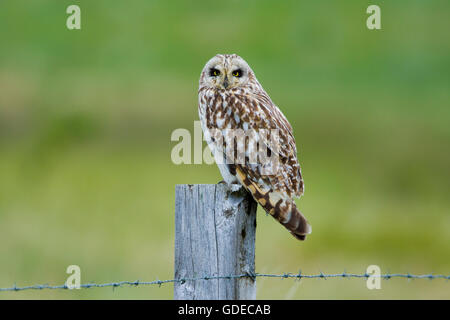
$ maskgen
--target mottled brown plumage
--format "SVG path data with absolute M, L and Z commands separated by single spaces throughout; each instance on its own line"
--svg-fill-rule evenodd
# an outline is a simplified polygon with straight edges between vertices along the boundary
M 215 158 L 224 179 L 228 184 L 239 183 L 243 185 L 263 208 L 291 232 L 297 239 L 304 240 L 306 235 L 312 231 L 307 221 L 297 208 L 293 198 L 302 196 L 304 189 L 300 166 L 297 159 L 297 151 L 291 125 L 267 94 L 257 80 L 252 70 L 244 60 L 236 55 L 217 55 L 208 62 L 202 72 L 199 85 L 199 114 L 204 134 L 210 148 Z M 261 155 L 257 150 L 263 150 L 265 155 L 275 161 L 254 161 L 255 154 Z M 243 139 L 236 138 L 236 133 L 244 134 Z

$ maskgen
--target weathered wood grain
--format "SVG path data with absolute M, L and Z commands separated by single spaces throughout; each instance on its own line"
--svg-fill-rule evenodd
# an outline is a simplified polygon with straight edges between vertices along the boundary
M 216 185 L 176 185 L 175 228 L 175 278 L 201 278 L 207 276 L 217 276 L 236 275 L 255 272 L 255 241 L 256 219 L 256 203 L 244 189 L 233 192 L 225 183 Z M 217 279 L 176 282 L 174 286 L 174 299 L 198 300 L 205 299 L 256 299 L 256 282 L 248 277 L 235 279 Z

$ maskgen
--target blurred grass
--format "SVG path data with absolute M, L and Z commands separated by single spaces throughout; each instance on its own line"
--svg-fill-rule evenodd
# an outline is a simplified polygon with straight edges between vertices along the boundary
M 65 268 L 71 264 L 81 265 L 83 282 L 168 279 L 173 277 L 174 187 L 176 183 L 215 183 L 221 179 L 214 165 L 175 166 L 170 160 L 170 132 L 179 127 L 190 129 L 197 118 L 197 89 L 199 73 L 205 62 L 217 52 L 239 53 L 250 63 L 262 84 L 293 125 L 307 190 L 298 204 L 313 225 L 314 232 L 304 244 L 295 241 L 273 219 L 259 212 L 257 239 L 257 271 L 271 273 L 296 272 L 300 269 L 305 273 L 364 272 L 367 265 L 378 264 L 384 272 L 449 273 L 450 267 L 450 146 L 450 48 L 448 11 L 450 6 L 447 1 L 381 1 L 382 31 L 368 31 L 365 26 L 367 1 L 332 2 L 265 1 L 189 2 L 137 1 L 131 2 L 77 1 L 82 11 L 82 31 L 70 31 L 65 28 L 65 9 L 72 1 L 1 1 L 0 10 L 0 287 L 41 283 L 61 284 L 66 280 Z M 301 281 L 259 279 L 258 298 L 361 298 L 450 298 L 449 282 L 399 279 L 382 282 L 382 291 L 369 291 L 362 280 L 309 280 Z M 172 298 L 172 286 L 156 287 L 3 293 L 0 299 L 71 298 Z

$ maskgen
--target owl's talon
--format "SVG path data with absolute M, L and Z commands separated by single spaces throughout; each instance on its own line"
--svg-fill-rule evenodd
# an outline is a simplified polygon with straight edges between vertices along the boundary
M 229 187 L 232 192 L 236 192 L 240 191 L 243 188 L 241 184 L 230 184 Z
M 237 183 L 232 183 L 230 184 L 228 183 L 224 180 L 221 181 L 216 184 L 220 185 L 223 184 L 232 192 L 236 192 L 240 191 L 243 187 L 241 184 Z

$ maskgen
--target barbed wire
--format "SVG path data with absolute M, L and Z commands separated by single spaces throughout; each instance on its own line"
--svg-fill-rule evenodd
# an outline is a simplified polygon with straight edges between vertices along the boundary
M 164 284 L 175 283 L 183 283 L 190 281 L 229 279 L 250 278 L 254 280 L 257 278 L 267 278 L 294 279 L 298 280 L 307 279 L 311 279 L 344 278 L 350 279 L 355 278 L 359 278 L 380 277 L 381 279 L 388 280 L 395 278 L 416 279 L 425 279 L 432 280 L 439 279 L 450 280 L 450 275 L 442 275 L 426 274 L 418 275 L 410 274 L 390 273 L 378 275 L 372 275 L 367 273 L 361 274 L 350 273 L 326 274 L 322 273 L 316 274 L 303 274 L 300 272 L 296 274 L 289 273 L 279 274 L 245 273 L 237 275 L 215 276 L 208 276 L 189 278 L 172 279 L 166 280 L 142 281 L 138 280 L 134 281 L 123 281 L 107 283 L 91 283 L 81 284 L 80 287 L 85 289 L 110 287 L 115 288 L 127 286 L 132 287 L 157 285 L 160 286 Z M 15 285 L 13 287 L 5 288 L 0 288 L 0 292 L 32 290 L 55 289 L 71 290 L 66 284 L 53 286 L 46 284 L 42 285 L 35 285 L 19 287 Z

